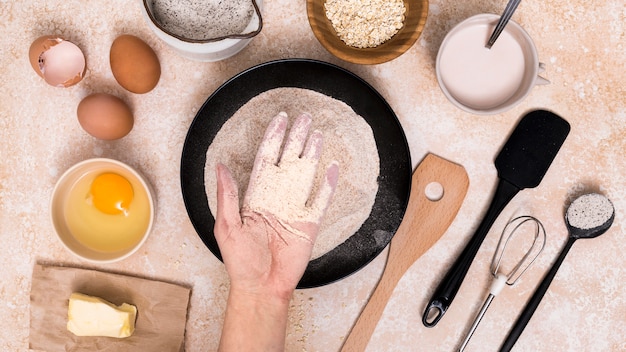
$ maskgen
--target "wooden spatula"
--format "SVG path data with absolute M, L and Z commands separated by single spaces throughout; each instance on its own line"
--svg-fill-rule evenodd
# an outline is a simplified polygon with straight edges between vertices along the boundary
M 411 190 L 407 210 L 401 223 L 391 242 L 385 269 L 376 288 L 344 343 L 342 350 L 347 352 L 364 351 L 387 304 L 398 282 L 411 265 L 435 243 L 445 232 L 455 217 L 465 197 L 469 184 L 468 176 L 463 167 L 432 154 L 427 154 L 414 172 L 412 178 Z M 435 196 L 426 191 L 435 188 L 439 185 L 444 189 L 440 199 L 431 200 Z

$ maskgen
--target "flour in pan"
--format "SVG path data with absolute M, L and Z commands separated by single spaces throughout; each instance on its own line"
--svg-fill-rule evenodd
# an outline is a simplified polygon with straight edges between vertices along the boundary
M 333 160 L 337 160 L 340 168 L 338 184 L 333 199 L 320 228 L 320 232 L 313 249 L 312 259 L 322 256 L 343 242 L 356 232 L 368 217 L 372 209 L 378 189 L 379 163 L 378 151 L 370 126 L 345 103 L 315 91 L 299 88 L 277 88 L 262 93 L 253 98 L 241 107 L 222 127 L 207 150 L 207 160 L 205 168 L 205 186 L 211 213 L 216 214 L 216 191 L 215 164 L 220 162 L 228 166 L 239 186 L 240 200 L 243 200 L 255 156 L 267 126 L 273 117 L 281 111 L 285 111 L 290 118 L 290 123 L 303 112 L 309 113 L 313 118 L 311 130 L 320 130 L 324 137 L 324 145 L 312 193 L 316 192 L 327 165 Z

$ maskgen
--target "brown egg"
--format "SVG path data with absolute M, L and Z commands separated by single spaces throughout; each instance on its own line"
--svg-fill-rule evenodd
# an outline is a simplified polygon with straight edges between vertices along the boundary
M 29 49 L 29 60 L 35 72 L 49 84 L 58 87 L 69 87 L 81 81 L 86 70 L 86 61 L 83 53 L 79 47 L 72 43 L 60 37 L 52 35 L 40 37 L 33 42 Z
M 120 85 L 131 92 L 141 94 L 151 91 L 157 84 L 160 78 L 161 70 L 160 64 L 157 56 L 150 46 L 139 38 L 131 35 L 122 35 L 115 39 L 111 47 L 110 54 L 110 64 L 113 75 Z
M 104 140 L 113 140 L 121 138 L 127 135 L 131 130 L 134 123 L 134 119 L 131 111 L 127 104 L 119 98 L 110 94 L 100 93 L 95 93 L 84 98 L 79 104 L 77 110 L 78 121 L 83 129 L 92 136 Z

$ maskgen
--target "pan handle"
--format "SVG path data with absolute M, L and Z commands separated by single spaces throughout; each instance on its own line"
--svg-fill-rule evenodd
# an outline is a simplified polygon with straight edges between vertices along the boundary
M 422 319 L 424 326 L 429 327 L 433 327 L 439 322 L 451 304 L 463 281 L 471 265 L 474 258 L 491 227 L 500 213 L 509 202 L 521 189 L 503 179 L 499 179 L 495 193 L 485 216 L 474 234 L 462 252 L 439 285 L 435 291 L 424 312 Z

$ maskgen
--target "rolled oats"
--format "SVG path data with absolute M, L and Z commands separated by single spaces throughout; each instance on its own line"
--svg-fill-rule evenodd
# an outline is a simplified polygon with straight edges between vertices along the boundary
M 406 11 L 403 0 L 325 0 L 325 6 L 326 16 L 327 16 L 340 39 L 348 45 L 359 48 L 368 48 L 375 47 L 390 39 L 402 28 L 405 17 L 404 15 Z

